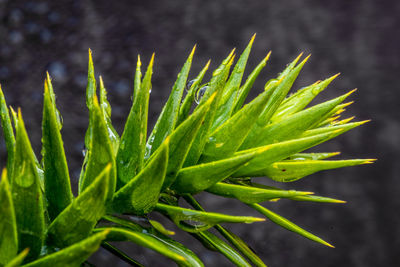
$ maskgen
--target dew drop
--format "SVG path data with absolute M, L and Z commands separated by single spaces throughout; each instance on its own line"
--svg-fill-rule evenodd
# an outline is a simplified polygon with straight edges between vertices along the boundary
M 206 91 L 209 87 L 210 86 L 204 86 L 202 87 L 198 90 L 197 91 L 195 94 L 194 101 L 195 99 L 196 104 L 199 104 Z
M 152 91 L 152 87 L 150 87 L 149 92 L 150 95 Z
M 189 91 L 195 81 L 196 80 L 191 80 L 187 83 L 186 88 L 186 90 Z
M 85 157 L 87 152 L 87 149 L 83 149 L 82 152 L 83 157 Z

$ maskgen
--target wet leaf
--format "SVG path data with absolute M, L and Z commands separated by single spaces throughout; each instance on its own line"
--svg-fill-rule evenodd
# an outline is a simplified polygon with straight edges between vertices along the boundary
M 58 118 L 58 112 L 56 108 L 55 98 L 49 75 L 47 75 L 44 86 L 43 114 L 42 125 L 42 160 L 44 175 L 44 181 L 47 203 L 47 210 L 49 214 L 50 220 L 52 220 L 71 203 L 73 197 L 71 189 L 69 173 L 61 134 L 61 123 Z
M 48 233 L 47 242 L 52 245 L 58 247 L 65 247 L 80 241 L 89 236 L 92 230 L 99 220 L 105 213 L 105 205 L 111 179 L 111 164 L 109 164 L 98 176 L 67 208 L 62 211 L 50 225 L 48 229 Z
M 156 210 L 170 217 L 174 222 L 178 226 L 185 231 L 195 233 L 206 230 L 212 227 L 217 224 L 225 222 L 232 223 L 251 223 L 261 221 L 264 219 L 254 217 L 244 216 L 234 216 L 211 212 L 206 212 L 189 209 L 158 203 L 156 207 Z
M 18 115 L 16 127 L 16 139 L 15 156 L 13 177 L 11 185 L 12 191 L 12 196 L 15 209 L 18 233 L 18 242 L 20 250 L 29 247 L 30 251 L 27 259 L 32 260 L 39 256 L 43 242 L 45 228 L 43 200 L 38 166 L 28 137 L 20 110 L 18 110 Z
M 10 115 L 1 86 L 0 84 L 0 114 L 1 124 L 3 131 L 7 152 L 7 167 L 9 174 L 11 180 L 13 176 L 12 169 L 12 168 L 15 155 L 15 138 L 13 128 L 11 122 Z
M 1 235 L 0 244 L 0 265 L 4 265 L 12 260 L 17 255 L 18 249 L 18 244 L 17 227 L 15 214 L 10 187 L 8 180 L 6 168 L 5 170 L 4 168 L 1 176 L 0 187 L 0 237 Z
M 164 106 L 162 111 L 151 133 L 147 143 L 147 147 L 151 152 L 145 153 L 149 156 L 157 150 L 157 149 L 168 135 L 170 135 L 176 126 L 178 119 L 179 111 L 183 92 L 187 83 L 187 80 L 192 61 L 193 56 L 196 46 L 195 46 L 190 54 L 181 71 L 178 75 L 177 79 L 173 87 L 168 100 Z
M 150 91 L 151 89 L 151 80 L 154 57 L 153 53 L 142 84 L 140 80 L 141 76 L 140 68 L 141 64 L 139 57 L 138 59 L 135 76 L 134 100 L 121 138 L 121 142 L 116 159 L 118 174 L 118 182 L 119 186 L 125 185 L 142 170 L 144 164 L 144 160 L 146 145 L 148 108 Z
M 164 142 L 157 151 L 150 159 L 148 163 L 144 169 L 124 186 L 115 193 L 112 205 L 112 209 L 117 212 L 130 212 L 137 215 L 147 214 L 152 210 L 158 201 L 162 186 L 164 182 L 168 162 L 169 136 Z
M 214 184 L 223 180 L 228 177 L 248 162 L 254 158 L 257 152 L 246 153 L 248 154 L 242 154 L 238 156 L 225 159 L 197 165 L 181 169 L 174 183 L 171 188 L 179 193 L 196 193 L 204 190 L 208 188 Z
M 61 267 L 73 267 L 78 266 L 91 256 L 95 252 L 99 249 L 101 242 L 106 238 L 109 233 L 107 229 L 103 231 L 93 235 L 64 249 L 63 249 L 39 259 L 24 266 L 25 267 L 40 267 L 44 266 Z

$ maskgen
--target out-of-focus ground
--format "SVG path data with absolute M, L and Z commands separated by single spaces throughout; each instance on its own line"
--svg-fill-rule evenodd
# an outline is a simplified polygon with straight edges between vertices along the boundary
M 234 0 L 212 1 L 103 1 L 76 0 L 42 1 L 0 0 L 0 82 L 10 105 L 21 108 L 35 150 L 40 154 L 42 88 L 45 70 L 51 74 L 58 99 L 57 104 L 64 118 L 63 137 L 75 190 L 82 160 L 83 141 L 88 119 L 84 98 L 86 81 L 87 48 L 93 48 L 96 74 L 103 76 L 113 108 L 113 121 L 120 134 L 130 107 L 134 70 L 138 52 L 146 66 L 152 52 L 157 52 L 149 116 L 152 126 L 166 99 L 178 72 L 193 45 L 198 44 L 191 77 L 211 58 L 213 68 L 225 57 L 231 48 L 236 47 L 241 51 L 255 31 L 257 36 L 249 61 L 250 70 L 272 49 L 271 59 L 256 84 L 252 96 L 259 92 L 266 81 L 283 69 L 287 63 L 301 52 L 313 53 L 294 87 L 298 88 L 339 72 L 341 76 L 319 97 L 319 101 L 334 97 L 356 87 L 359 91 L 351 98 L 356 101 L 347 111 L 348 116 L 355 115 L 359 120 L 372 119 L 370 123 L 354 130 L 321 147 L 320 151 L 342 151 L 341 157 L 378 158 L 376 164 L 319 173 L 284 187 L 313 191 L 319 194 L 347 200 L 345 205 L 301 203 L 283 200 L 276 203 L 266 203 L 268 207 L 334 244 L 336 249 L 327 248 L 291 233 L 269 222 L 246 225 L 228 225 L 230 229 L 246 240 L 269 266 L 399 266 L 400 224 L 400 113 L 399 108 L 400 38 L 399 1 L 344 1 L 242 1 Z M 236 214 L 257 215 L 238 202 L 204 195 L 200 199 L 210 210 Z M 220 255 L 206 250 L 188 235 L 181 233 L 178 238 L 195 250 L 208 266 L 231 266 L 230 262 Z M 147 266 L 171 266 L 171 262 L 151 251 L 132 245 L 123 245 L 129 254 Z M 100 251 L 91 259 L 99 266 L 127 266 L 105 251 Z M 0 142 L 0 159 L 3 167 L 6 157 L 4 142 Z

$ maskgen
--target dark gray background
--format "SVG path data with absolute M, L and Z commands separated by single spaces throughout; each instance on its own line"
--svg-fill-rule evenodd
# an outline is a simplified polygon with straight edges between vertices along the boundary
M 343 74 L 320 96 L 318 101 L 334 97 L 356 87 L 359 91 L 351 98 L 356 101 L 348 110 L 347 116 L 355 115 L 359 120 L 372 119 L 370 123 L 322 146 L 319 151 L 342 151 L 341 157 L 379 158 L 376 164 L 320 173 L 285 187 L 314 191 L 322 195 L 348 200 L 347 205 L 333 205 L 289 202 L 267 203 L 268 207 L 334 244 L 336 250 L 321 246 L 267 222 L 250 225 L 228 225 L 253 246 L 269 266 L 400 266 L 400 259 L 396 253 L 400 247 L 399 182 L 400 122 L 400 113 L 398 108 L 400 59 L 399 47 L 400 25 L 398 17 L 400 6 L 399 1 L 348 1 L 344 0 L 332 1 L 241 1 L 235 0 L 213 1 L 80 1 L 76 0 L 40 1 L 0 0 L 0 81 L 9 104 L 15 107 L 21 107 L 34 148 L 40 154 L 42 87 L 45 71 L 50 70 L 58 99 L 58 106 L 64 118 L 63 136 L 75 189 L 82 159 L 83 138 L 88 121 L 84 98 L 88 48 L 93 48 L 96 74 L 103 75 L 113 109 L 113 121 L 120 134 L 131 104 L 132 80 L 138 52 L 146 66 L 152 52 L 156 51 L 156 59 L 150 110 L 151 126 L 165 101 L 176 76 L 192 46 L 198 44 L 193 69 L 192 78 L 210 57 L 214 68 L 233 46 L 242 50 L 254 32 L 258 33 L 249 61 L 250 70 L 272 49 L 272 56 L 255 87 L 253 97 L 268 79 L 274 77 L 285 65 L 302 51 L 313 54 L 294 87 L 300 87 L 339 72 Z M 257 215 L 238 202 L 204 195 L 200 197 L 210 210 L 236 214 Z M 230 262 L 218 254 L 206 251 L 189 236 L 182 232 L 178 237 L 195 250 L 208 266 L 231 266 Z M 135 258 L 149 266 L 169 266 L 174 264 L 153 252 L 133 245 L 124 245 Z M 127 266 L 103 250 L 92 259 L 100 266 Z M 6 155 L 4 142 L 0 142 L 1 163 L 4 167 Z

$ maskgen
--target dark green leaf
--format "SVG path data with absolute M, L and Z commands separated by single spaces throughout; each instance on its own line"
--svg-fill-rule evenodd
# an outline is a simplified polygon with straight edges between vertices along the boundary
M 154 155 L 150 159 L 146 167 L 137 175 L 124 186 L 115 193 L 112 205 L 112 209 L 117 212 L 130 212 L 139 215 L 146 214 L 152 210 L 158 201 L 162 185 L 163 185 L 168 162 L 169 138 L 168 136 Z
M 14 168 L 13 172 L 14 176 L 11 183 L 13 201 L 15 209 L 18 233 L 18 242 L 20 251 L 25 248 L 30 247 L 30 252 L 27 258 L 31 260 L 35 259 L 40 253 L 44 238 L 45 225 L 44 216 L 44 211 L 41 186 L 40 185 L 39 169 L 27 134 L 20 110 L 18 110 L 18 115 L 16 129 L 16 140 Z
M 111 180 L 111 164 L 109 164 L 89 186 L 63 211 L 62 211 L 50 225 L 48 229 L 48 243 L 58 247 L 65 247 L 82 240 L 90 235 L 92 230 L 99 220 L 105 213 L 105 204 Z
M 204 190 L 208 188 L 214 184 L 223 180 L 229 176 L 240 168 L 245 164 L 254 158 L 257 152 L 250 152 L 252 153 L 242 154 L 238 156 L 225 159 L 197 165 L 181 169 L 174 183 L 171 188 L 179 193 L 196 193 Z
M 139 57 L 138 59 L 135 76 L 134 100 L 121 138 L 121 142 L 116 159 L 118 174 L 118 184 L 121 186 L 127 183 L 142 170 L 144 162 L 147 132 L 147 122 L 148 112 L 149 96 L 151 88 L 151 80 L 154 57 L 153 53 L 142 84 L 141 81 L 141 73 L 140 69 L 141 63 Z
M 42 267 L 46 266 L 57 267 L 74 267 L 78 266 L 82 263 L 88 258 L 95 252 L 97 251 L 101 243 L 106 237 L 109 233 L 109 230 L 104 230 L 66 248 L 46 256 L 28 264 L 23 267 Z
M 4 265 L 13 259 L 17 255 L 18 249 L 18 244 L 17 227 L 15 214 L 13 202 L 6 169 L 4 168 L 1 176 L 0 187 L 0 237 L 0 265 Z
M 27 248 L 18 254 L 18 255 L 5 265 L 5 267 L 16 267 L 20 266 L 23 262 L 25 258 L 28 254 L 29 252 L 29 248 Z
M 11 180 L 13 176 L 12 169 L 12 168 L 15 155 L 15 138 L 13 128 L 11 123 L 9 110 L 8 110 L 4 95 L 0 84 L 0 112 L 1 124 L 3 129 L 4 137 L 6 145 L 7 153 L 7 167 L 9 174 Z
M 42 161 L 44 173 L 44 181 L 47 203 L 47 210 L 49 214 L 50 220 L 52 220 L 71 203 L 73 197 L 71 189 L 69 173 L 61 135 L 60 133 L 61 127 L 61 123 L 58 118 L 58 113 L 55 102 L 55 98 L 49 75 L 48 74 L 44 87 L 43 113 L 42 128 Z
M 174 129 L 177 123 L 181 101 L 183 93 L 187 83 L 188 76 L 196 46 L 195 46 L 190 54 L 181 71 L 178 75 L 177 79 L 173 87 L 168 100 L 163 109 L 155 125 L 147 143 L 147 149 L 150 151 L 146 151 L 146 155 L 149 156 L 157 150 L 157 149 L 168 135 L 170 135 Z

